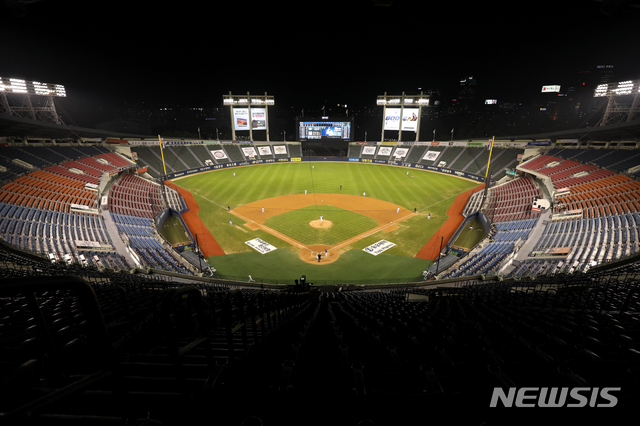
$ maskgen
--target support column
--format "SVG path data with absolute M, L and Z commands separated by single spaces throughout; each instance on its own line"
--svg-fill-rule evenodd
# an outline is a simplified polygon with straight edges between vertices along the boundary
M 386 108 L 387 92 L 384 92 L 384 98 L 385 102 L 383 106 L 383 114 L 382 127 L 381 138 L 381 142 L 384 142 L 385 120 L 386 122 Z
M 417 142 L 419 141 L 420 127 L 421 121 L 422 101 L 422 97 L 423 93 L 421 90 L 420 95 L 418 103 L 419 101 L 419 110 L 417 124 L 416 132 L 416 136 L 415 141 Z
M 235 129 L 234 112 L 233 104 L 230 105 L 231 122 L 232 140 L 235 141 L 236 139 Z M 232 96 L 232 92 L 230 90 L 229 95 Z
M 269 142 L 270 142 L 269 131 L 269 124 L 268 111 L 267 96 L 267 92 L 265 92 L 265 104 L 264 102 L 265 108 L 265 112 L 266 132 L 266 141 Z
M 405 95 L 405 92 L 402 92 L 402 94 L 400 106 L 399 127 L 398 140 L 398 145 L 400 144 L 401 140 L 402 131 L 403 115 L 403 111 Z
M 248 120 L 249 132 L 250 140 L 253 141 L 252 126 L 251 106 L 251 99 L 250 94 L 251 93 L 247 92 L 247 98 L 248 104 L 247 102 L 248 114 Z

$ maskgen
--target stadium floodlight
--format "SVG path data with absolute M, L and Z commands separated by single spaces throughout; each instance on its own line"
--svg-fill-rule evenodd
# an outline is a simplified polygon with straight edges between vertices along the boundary
M 22 94 L 44 96 L 66 97 L 66 92 L 64 86 L 59 84 L 44 83 L 36 81 L 27 81 L 23 79 L 11 78 L 6 78 L 0 77 L 0 92 L 8 94 Z
M 275 105 L 273 96 L 269 96 L 266 92 L 262 95 L 252 95 L 248 92 L 241 95 L 234 95 L 230 91 L 228 95 L 223 95 L 223 105 L 229 106 L 231 110 L 232 130 L 232 139 L 236 139 L 236 130 L 248 130 L 250 139 L 253 140 L 253 130 L 266 130 L 266 138 L 269 142 L 268 110 L 267 106 L 271 106 Z
M 423 106 L 429 106 L 429 95 L 422 92 L 418 95 L 406 95 L 403 91 L 402 95 L 389 95 L 385 94 L 377 97 L 376 104 L 384 107 L 383 116 L 383 121 L 381 141 L 384 141 L 384 130 L 394 131 L 398 131 L 398 143 L 401 139 L 402 131 L 411 131 L 416 132 L 416 142 L 419 138 L 420 118 Z
M 640 80 L 627 80 L 621 82 L 615 83 L 601 84 L 597 86 L 594 92 L 594 97 L 606 97 L 617 96 L 634 95 L 640 93 Z
M 19 78 L 12 78 L 0 77 L 0 113 L 12 115 L 30 119 L 51 122 L 58 124 L 63 124 L 55 109 L 54 97 L 66 97 L 66 92 L 63 85 L 24 80 Z M 38 96 L 47 97 L 44 101 L 31 102 L 31 96 Z

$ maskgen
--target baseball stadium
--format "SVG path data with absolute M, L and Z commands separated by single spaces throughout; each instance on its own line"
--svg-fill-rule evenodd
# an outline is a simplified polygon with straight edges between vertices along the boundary
M 522 421 L 521 402 L 532 401 L 526 418 L 541 424 L 554 406 L 554 419 L 591 424 L 611 421 L 610 415 L 631 410 L 640 395 L 640 289 L 638 280 L 640 232 L 640 125 L 636 93 L 627 119 L 593 129 L 464 140 L 424 141 L 404 115 L 420 117 L 422 94 L 411 100 L 403 92 L 398 108 L 384 108 L 382 128 L 397 134 L 397 139 L 365 142 L 346 139 L 353 122 L 329 117 L 299 121 L 297 141 L 270 141 L 266 113 L 274 98 L 256 95 L 256 108 L 247 107 L 231 94 L 223 98 L 236 125 L 231 141 L 116 134 L 36 119 L 10 102 L 12 96 L 61 96 L 61 86 L 45 94 L 12 92 L 8 79 L 0 96 L 4 106 L 0 119 L 0 212 L 2 384 L 0 415 L 9 424 L 49 425 L 58 424 L 314 424 L 379 425 L 406 424 L 422 413 L 455 424 L 504 425 Z M 620 103 L 623 96 L 612 89 L 595 93 Z

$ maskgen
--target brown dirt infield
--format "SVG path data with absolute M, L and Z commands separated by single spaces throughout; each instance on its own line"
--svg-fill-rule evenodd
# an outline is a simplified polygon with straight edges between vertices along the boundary
M 448 218 L 440 228 L 438 232 L 434 234 L 415 257 L 423 259 L 435 261 L 439 255 L 440 243 L 442 237 L 443 239 L 443 247 L 447 244 L 464 219 L 462 213 L 467 202 L 472 194 L 480 190 L 484 189 L 484 183 L 472 189 L 458 195 L 447 211 Z
M 200 209 L 191 192 L 177 186 L 170 181 L 165 181 L 166 186 L 178 191 L 187 204 L 188 210 L 181 215 L 192 234 L 197 234 L 198 242 L 205 257 L 213 256 L 224 255 L 225 253 L 208 229 L 203 223 L 197 213 L 198 213 Z
M 314 228 L 323 229 L 327 229 L 331 227 L 333 223 L 329 220 L 325 220 L 321 221 L 318 219 L 319 220 L 314 220 L 309 223 L 310 226 Z
M 327 264 L 335 261 L 347 246 L 361 239 L 380 231 L 388 231 L 388 229 L 397 227 L 396 223 L 413 216 L 413 212 L 405 208 L 401 207 L 389 202 L 372 198 L 343 194 L 321 194 L 296 194 L 269 198 L 246 204 L 236 208 L 230 211 L 251 225 L 250 229 L 257 227 L 295 246 L 299 249 L 300 258 L 310 263 L 318 263 L 316 256 L 319 251 L 323 255 L 320 264 Z M 316 204 L 333 206 L 371 217 L 377 221 L 378 227 L 333 246 L 307 246 L 264 225 L 265 221 L 270 217 Z M 324 252 L 326 248 L 330 255 L 325 259 Z M 324 223 L 330 222 L 324 219 Z

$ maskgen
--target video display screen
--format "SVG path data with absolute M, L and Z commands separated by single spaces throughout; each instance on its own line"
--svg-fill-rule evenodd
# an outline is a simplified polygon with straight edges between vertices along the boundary
M 299 140 L 303 141 L 308 140 L 334 139 L 351 140 L 351 122 L 347 121 L 342 122 L 330 121 L 299 121 Z

